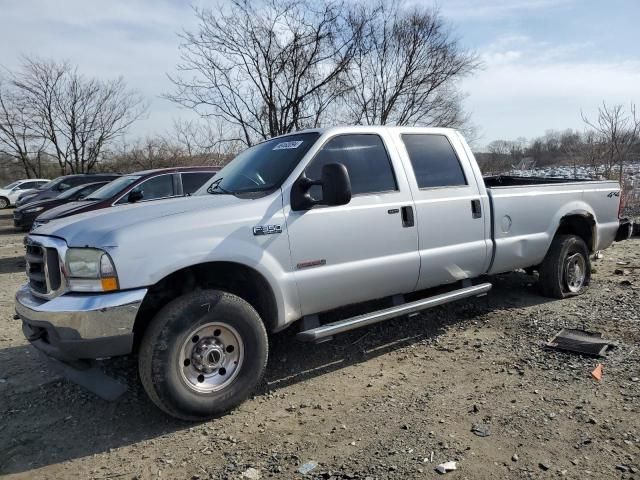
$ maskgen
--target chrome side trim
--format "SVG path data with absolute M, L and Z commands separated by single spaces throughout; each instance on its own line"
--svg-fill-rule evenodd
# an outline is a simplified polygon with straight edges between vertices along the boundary
M 147 288 L 110 293 L 90 294 L 66 294 L 47 301 L 32 295 L 27 283 L 16 292 L 15 303 L 16 313 L 27 322 L 46 322 L 56 329 L 61 338 L 68 340 L 93 339 L 127 334 L 132 332 L 136 316 L 142 302 L 147 292 Z
M 317 327 L 309 330 L 303 331 L 297 334 L 297 339 L 301 341 L 315 341 L 344 332 L 379 322 L 395 317 L 416 312 L 462 299 L 464 298 L 486 294 L 493 286 L 489 283 L 484 283 L 479 285 L 463 288 L 424 299 L 357 316 Z

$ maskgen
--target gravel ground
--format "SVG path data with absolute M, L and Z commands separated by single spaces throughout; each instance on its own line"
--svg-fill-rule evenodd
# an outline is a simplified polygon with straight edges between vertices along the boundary
M 640 248 L 640 238 L 614 245 L 596 263 L 591 288 L 584 296 L 555 302 L 537 295 L 534 278 L 518 272 L 493 278 L 494 290 L 486 297 L 434 309 L 410 319 L 398 319 L 340 336 L 332 342 L 318 345 L 299 344 L 288 330 L 274 337 L 267 376 L 258 393 L 232 413 L 211 422 L 192 424 L 171 420 L 156 409 L 138 386 L 134 359 L 119 359 L 123 374 L 133 387 L 117 402 L 107 403 L 53 373 L 22 336 L 19 323 L 13 319 L 13 293 L 23 281 L 22 236 L 11 228 L 9 211 L 0 215 L 0 472 L 10 478 L 81 478 L 116 479 L 177 478 L 302 478 L 299 466 L 312 461 L 318 464 L 305 478 L 431 478 L 439 475 L 433 470 L 440 462 L 457 461 L 458 470 L 444 475 L 451 478 L 640 478 L 640 314 L 640 267 Z M 601 332 L 618 345 L 605 359 L 598 359 L 546 350 L 540 345 L 562 327 L 578 327 Z M 605 369 L 601 382 L 594 381 L 589 374 L 600 361 Z M 474 425 L 489 436 L 478 436 L 471 431 Z

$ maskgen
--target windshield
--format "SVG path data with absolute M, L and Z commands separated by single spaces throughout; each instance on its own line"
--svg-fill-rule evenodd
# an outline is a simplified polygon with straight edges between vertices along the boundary
M 19 181 L 15 181 L 15 182 L 9 184 L 3 187 L 3 189 L 7 189 L 8 190 L 13 188 L 19 184 L 20 183 Z
M 130 175 L 126 176 L 120 177 L 97 190 L 83 200 L 105 200 L 110 198 L 119 193 L 124 189 L 140 178 L 140 176 Z
M 285 136 L 269 140 L 249 148 L 241 153 L 215 175 L 212 180 L 198 190 L 194 195 L 201 195 L 222 193 L 235 194 L 254 192 L 268 192 L 280 187 L 283 182 L 318 138 L 320 133 L 312 132 Z

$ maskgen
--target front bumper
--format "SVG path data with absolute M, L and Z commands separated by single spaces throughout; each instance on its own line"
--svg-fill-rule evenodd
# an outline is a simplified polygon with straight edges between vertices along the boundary
M 23 322 L 23 331 L 28 340 L 37 348 L 52 357 L 65 362 L 69 362 L 81 359 L 94 359 L 128 354 L 132 351 L 133 339 L 133 327 L 137 313 L 148 289 L 140 289 L 100 294 L 65 294 L 49 300 L 41 299 L 32 295 L 28 285 L 24 285 L 16 294 L 15 307 L 17 315 Z

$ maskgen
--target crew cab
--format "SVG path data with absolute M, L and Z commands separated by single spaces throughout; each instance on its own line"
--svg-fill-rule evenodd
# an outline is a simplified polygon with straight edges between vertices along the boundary
M 346 331 L 456 300 L 484 295 L 492 288 L 485 276 L 522 268 L 537 270 L 542 294 L 558 299 L 582 293 L 590 281 L 590 255 L 630 236 L 631 224 L 618 218 L 620 188 L 617 182 L 507 177 L 484 178 L 462 134 L 452 129 L 403 127 L 340 127 L 302 131 L 268 140 L 243 151 L 193 196 L 78 214 L 36 227 L 26 239 L 28 283 L 16 293 L 16 311 L 31 344 L 68 367 L 81 361 L 137 353 L 141 381 L 154 404 L 172 416 L 194 420 L 218 415 L 238 405 L 259 384 L 267 363 L 270 335 L 296 324 L 298 340 L 320 342 Z M 339 317 L 343 307 L 357 304 L 365 309 L 363 314 Z M 83 370 L 68 370 L 76 382 L 96 385 L 83 379 Z

